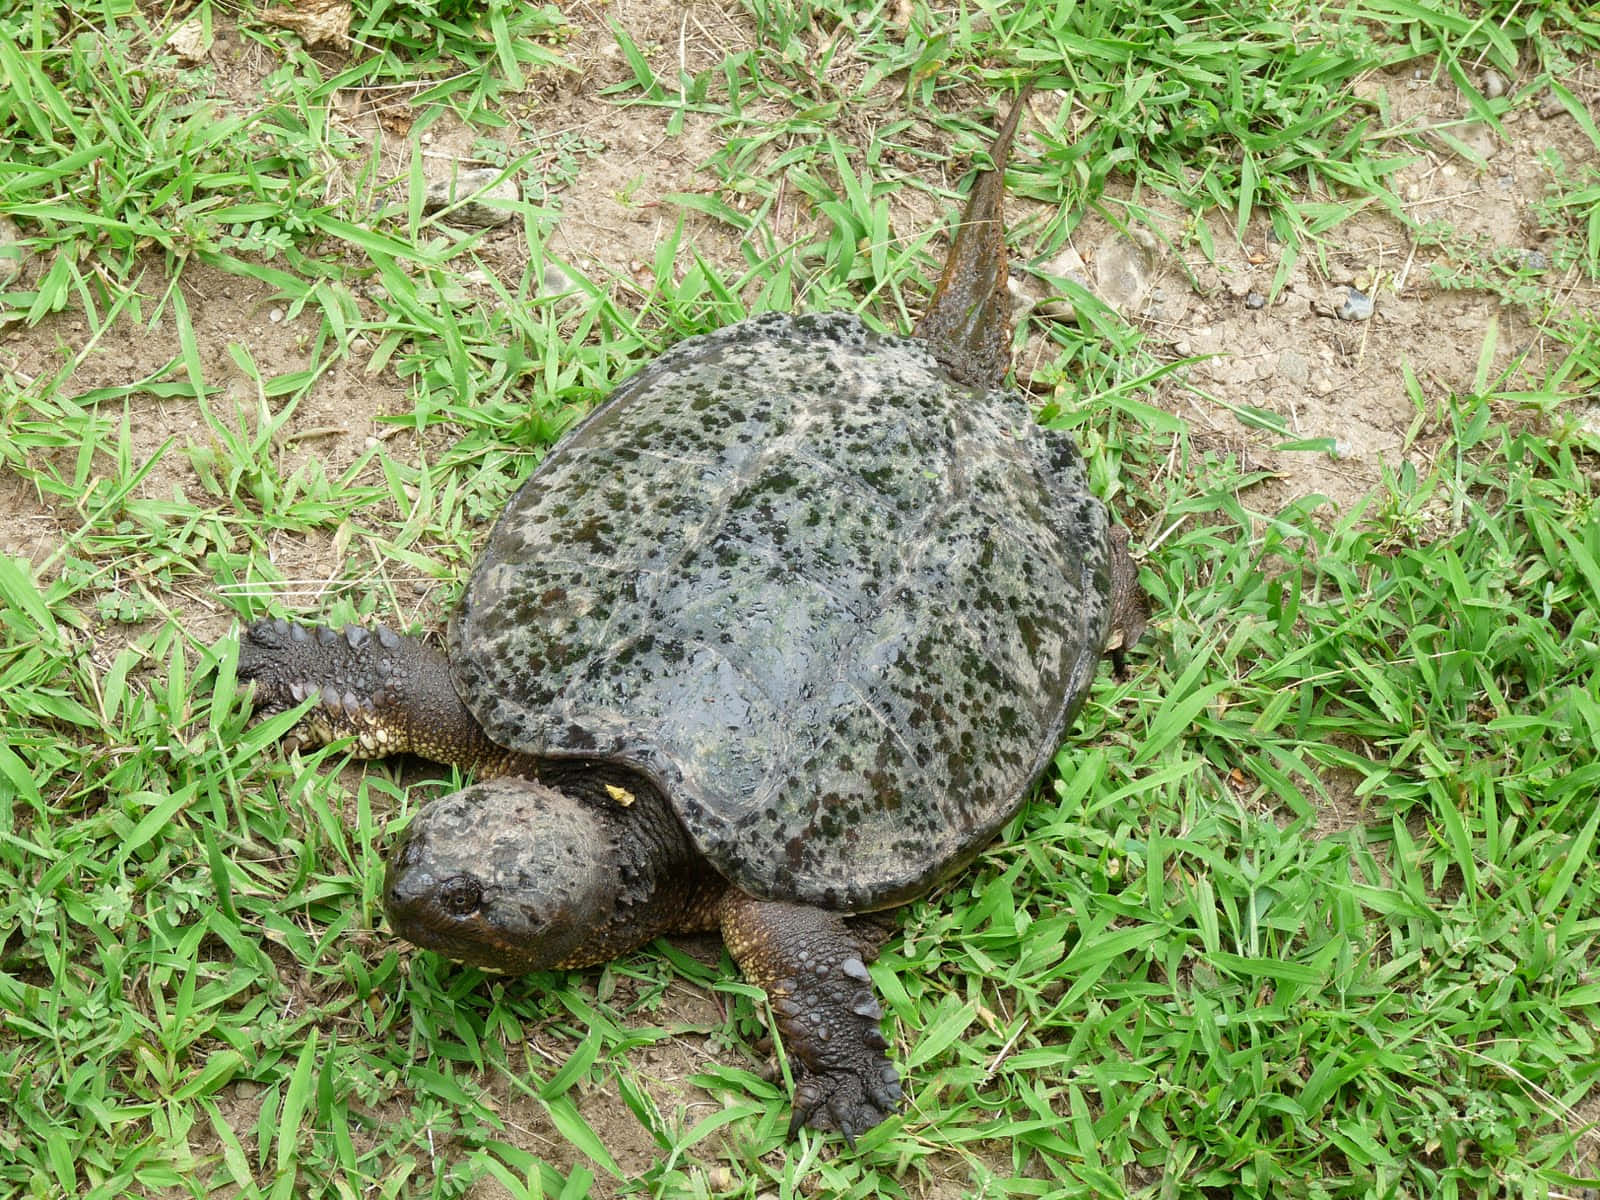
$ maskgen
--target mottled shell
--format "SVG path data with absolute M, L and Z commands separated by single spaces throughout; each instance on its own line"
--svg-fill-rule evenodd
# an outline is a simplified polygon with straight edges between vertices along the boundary
M 493 739 L 520 752 L 623 761 L 655 779 L 710 862 L 738 886 L 757 894 L 855 911 L 908 900 L 964 863 L 1008 820 L 1053 754 L 1090 681 L 1108 629 L 1107 522 L 1069 437 L 1041 429 L 1017 394 L 968 388 L 947 378 L 921 341 L 873 334 L 851 315 L 765 315 L 684 342 L 642 370 L 562 441 L 508 504 L 474 573 L 450 634 L 457 689 Z

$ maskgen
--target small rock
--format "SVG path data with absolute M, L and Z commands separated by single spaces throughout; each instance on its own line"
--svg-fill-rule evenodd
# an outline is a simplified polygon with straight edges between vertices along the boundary
M 1469 161 L 1475 158 L 1484 161 L 1492 160 L 1498 149 L 1498 137 L 1489 125 L 1477 122 L 1472 122 L 1462 127 L 1457 134 L 1458 140 L 1468 153 Z
M 1551 91 L 1541 103 L 1538 109 L 1538 114 L 1541 119 L 1549 120 L 1561 115 L 1567 111 L 1565 104 L 1555 92 Z
M 430 184 L 423 202 L 423 212 L 428 215 L 448 209 L 442 218 L 450 224 L 479 228 L 494 227 L 511 221 L 517 214 L 499 205 L 517 202 L 522 198 L 515 178 L 502 178 L 503 172 L 496 167 L 462 169 L 454 173 L 453 177 Z
M 288 29 L 297 34 L 309 49 L 320 45 L 341 49 L 348 43 L 353 10 L 348 0 L 296 0 L 294 4 L 266 9 L 260 17 L 269 24 Z
M 1068 245 L 1052 258 L 1036 265 L 1032 271 L 1019 271 L 1011 276 L 1008 283 L 1014 301 L 1019 307 L 1034 306 L 1040 314 L 1059 321 L 1069 322 L 1075 320 L 1075 312 L 1071 302 L 1062 293 L 1059 281 L 1068 281 L 1092 292 L 1087 266 L 1075 249 Z
M 24 242 L 19 228 L 10 217 L 0 215 L 0 286 L 8 284 L 20 274 L 28 248 Z
M 1136 316 L 1150 288 L 1153 261 L 1152 251 L 1132 238 L 1113 232 L 1100 243 L 1095 256 L 1095 294 L 1107 305 L 1123 316 Z
M 166 44 L 185 66 L 194 66 L 209 54 L 213 39 L 206 34 L 204 22 L 199 16 L 195 16 L 176 27 L 166 40 Z
M 277 308 L 272 308 L 268 314 L 268 319 L 270 323 L 277 324 L 282 322 L 285 315 L 284 310 Z
M 540 279 L 539 296 L 544 297 L 554 297 L 567 295 L 578 290 L 576 285 L 564 270 L 556 264 L 547 261 L 544 265 Z
M 1311 390 L 1319 397 L 1326 397 L 1334 391 L 1334 385 L 1331 379 L 1324 375 L 1320 375 L 1311 381 Z
M 1277 372 L 1282 378 L 1291 383 L 1305 383 L 1309 378 L 1309 363 L 1305 356 L 1295 350 L 1283 350 L 1278 354 Z
M 1174 352 L 1180 357 L 1185 358 L 1190 357 L 1193 353 L 1193 346 L 1187 339 L 1181 339 L 1174 343 L 1173 348 Z
M 1493 69 L 1486 69 L 1482 74 L 1480 80 L 1481 89 L 1485 97 L 1492 100 L 1500 98 L 1505 94 L 1507 87 L 1507 81 L 1499 72 Z
M 1373 315 L 1374 307 L 1372 299 L 1363 292 L 1352 287 L 1347 289 L 1346 295 L 1336 310 L 1336 314 L 1340 320 L 1355 321 L 1366 321 Z
M 1251 283 L 1248 277 L 1241 275 L 1235 275 L 1228 278 L 1226 288 L 1230 296 L 1235 299 L 1241 299 L 1247 296 L 1252 290 Z
M 1245 298 L 1245 303 L 1247 308 L 1253 310 L 1259 310 L 1265 307 L 1266 303 L 1266 297 L 1258 291 L 1253 290 L 1248 292 Z
M 707 1182 L 710 1189 L 714 1192 L 723 1192 L 731 1189 L 733 1182 L 733 1176 L 731 1170 L 725 1166 L 719 1165 L 710 1168 L 707 1172 Z

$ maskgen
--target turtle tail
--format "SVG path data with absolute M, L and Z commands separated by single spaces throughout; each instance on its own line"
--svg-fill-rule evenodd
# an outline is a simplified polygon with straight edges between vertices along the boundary
M 924 315 L 914 328 L 915 335 L 928 341 L 935 356 L 953 377 L 972 386 L 998 387 L 1010 368 L 1011 304 L 1002 209 L 1005 164 L 1010 145 L 1032 88 L 1029 84 L 1014 103 L 988 151 L 994 165 L 974 182 L 939 284 Z

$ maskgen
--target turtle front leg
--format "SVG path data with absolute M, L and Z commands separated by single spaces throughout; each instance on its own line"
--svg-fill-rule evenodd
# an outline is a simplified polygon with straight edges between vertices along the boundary
M 362 758 L 412 753 L 437 761 L 496 774 L 509 768 L 511 755 L 490 741 L 456 695 L 444 655 L 418 637 L 398 634 L 381 624 L 371 631 L 351 624 L 340 631 L 325 626 L 309 627 L 277 618 L 253 623 L 240 638 L 238 679 L 254 683 L 253 707 L 258 715 L 269 715 L 293 707 L 315 694 L 321 699 L 286 738 L 293 744 L 320 745 L 345 737 L 355 738 L 355 753 Z
M 883 1015 L 864 962 L 874 955 L 873 939 L 853 933 L 841 915 L 805 905 L 759 900 L 731 887 L 721 902 L 720 922 L 724 940 L 746 977 L 766 990 L 788 1053 L 795 1084 L 790 1137 L 802 1126 L 842 1132 L 849 1142 L 896 1111 L 901 1095 L 898 1073 L 886 1056 L 887 1042 L 879 1028 Z

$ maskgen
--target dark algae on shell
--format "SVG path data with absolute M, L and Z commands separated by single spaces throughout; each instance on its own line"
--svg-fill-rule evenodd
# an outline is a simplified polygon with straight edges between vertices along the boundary
M 966 864 L 1014 814 L 1056 752 L 1104 654 L 1135 641 L 1144 619 L 1130 564 L 1068 436 L 1039 428 L 1023 398 L 1003 387 L 1010 335 L 999 174 L 1022 106 L 1017 102 L 972 193 L 942 282 L 915 336 L 877 335 L 852 316 L 766 314 L 681 343 L 642 369 L 557 445 L 504 509 L 451 622 L 446 654 L 386 629 L 313 630 L 281 619 L 256 623 L 241 640 L 240 668 L 262 713 L 320 697 L 294 736 L 318 742 L 351 735 L 363 754 L 412 752 L 475 769 L 483 781 L 423 808 L 392 852 L 384 897 L 391 925 L 414 945 L 505 972 L 593 965 L 665 932 L 718 929 L 747 977 L 767 991 L 796 1083 L 792 1123 L 856 1135 L 893 1113 L 901 1096 L 869 970 L 880 928 L 858 915 L 913 899 Z

